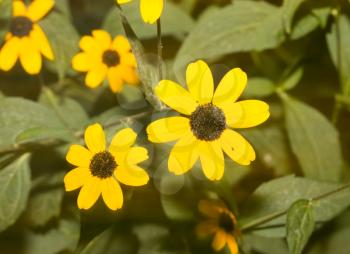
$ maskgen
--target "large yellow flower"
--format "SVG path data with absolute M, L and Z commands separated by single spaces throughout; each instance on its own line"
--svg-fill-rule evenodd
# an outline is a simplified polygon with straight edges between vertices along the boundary
M 101 193 L 105 203 L 111 210 L 116 210 L 122 207 L 123 203 L 123 196 L 121 188 L 118 182 L 131 186 L 141 186 L 147 184 L 149 177 L 145 170 L 136 165 L 149 157 L 146 149 L 142 147 L 131 147 L 135 142 L 137 135 L 132 129 L 128 128 L 119 131 L 114 137 L 108 150 L 106 147 L 106 141 L 104 132 L 100 124 L 95 124 L 88 127 L 85 132 L 85 142 L 88 149 L 80 145 L 72 145 L 66 157 L 68 162 L 77 167 L 66 174 L 64 180 L 66 191 L 70 191 L 81 188 L 77 202 L 80 209 L 90 209 L 99 197 Z
M 19 0 L 13 0 L 13 17 L 11 22 L 10 29 L 6 36 L 5 42 L 0 52 L 0 68 L 5 71 L 11 70 L 19 58 L 21 64 L 26 72 L 30 74 L 37 74 L 40 72 L 42 65 L 42 61 L 41 54 L 52 61 L 54 57 L 50 44 L 43 31 L 40 27 L 37 22 L 43 18 L 54 6 L 54 0 L 34 0 L 27 8 L 23 2 Z
M 264 102 L 256 100 L 247 100 L 236 102 L 237 98 L 241 95 L 247 84 L 247 76 L 240 68 L 231 69 L 222 79 L 214 94 L 214 84 L 212 74 L 207 64 L 201 60 L 189 65 L 187 69 L 186 78 L 189 92 L 181 86 L 169 80 L 162 80 L 155 89 L 156 93 L 165 104 L 179 112 L 182 115 L 160 119 L 150 124 L 147 128 L 148 137 L 151 142 L 160 143 L 178 140 L 170 153 L 168 164 L 169 170 L 178 175 L 183 174 L 190 170 L 199 158 L 205 175 L 212 180 L 218 180 L 222 178 L 224 171 L 224 156 L 223 151 L 233 160 L 242 165 L 247 165 L 255 159 L 255 151 L 245 138 L 231 128 L 247 128 L 262 124 L 269 116 L 269 106 Z
M 143 18 L 144 22 L 152 24 L 156 22 L 160 17 L 162 13 L 164 4 L 163 1 L 165 0 L 140 0 L 140 10 L 142 18 Z M 131 1 L 133 0 L 116 0 L 118 4 L 123 4 Z
M 91 88 L 95 88 L 102 84 L 102 83 L 107 77 L 109 82 L 110 87 L 113 92 L 120 92 L 122 89 L 124 81 L 125 82 L 131 85 L 136 85 L 139 81 L 136 69 L 136 60 L 131 50 L 130 44 L 126 38 L 120 35 L 116 37 L 113 41 L 110 35 L 106 31 L 100 30 L 96 30 L 92 32 L 92 36 L 84 36 L 80 41 L 80 48 L 84 51 L 77 54 L 72 61 L 73 68 L 78 71 L 87 72 L 85 83 Z
M 214 250 L 219 251 L 223 249 L 226 245 L 229 249 L 231 254 L 238 254 L 238 247 L 236 239 L 240 234 L 239 230 L 236 226 L 237 222 L 235 217 L 232 213 L 222 202 L 218 201 L 214 201 L 202 200 L 199 204 L 199 211 L 204 215 L 209 218 L 208 220 L 199 224 L 196 229 L 197 235 L 201 237 L 204 237 L 211 234 L 215 235 L 212 245 Z

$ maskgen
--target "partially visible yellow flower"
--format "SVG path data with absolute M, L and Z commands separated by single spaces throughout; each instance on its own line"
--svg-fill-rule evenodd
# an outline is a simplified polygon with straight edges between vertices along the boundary
M 67 161 L 77 167 L 67 173 L 64 179 L 65 187 L 66 191 L 71 191 L 81 187 L 77 202 L 80 209 L 88 209 L 92 207 L 102 192 L 102 197 L 106 205 L 112 210 L 116 210 L 122 207 L 123 203 L 123 194 L 119 182 L 131 186 L 141 186 L 147 184 L 149 177 L 146 171 L 137 165 L 139 163 L 148 159 L 148 153 L 146 149 L 142 147 L 132 147 L 136 139 L 137 135 L 132 129 L 128 128 L 119 131 L 114 137 L 108 149 L 106 149 L 106 141 L 105 134 L 100 124 L 95 124 L 88 127 L 85 132 L 85 142 L 88 149 L 80 145 L 72 145 L 69 150 L 66 157 Z
M 130 44 L 126 38 L 120 35 L 115 37 L 114 41 L 106 31 L 100 30 L 94 30 L 92 33 L 93 36 L 84 36 L 80 41 L 80 48 L 84 51 L 77 54 L 72 61 L 73 68 L 78 71 L 87 72 L 85 82 L 88 87 L 95 88 L 102 84 L 102 83 L 107 77 L 111 90 L 116 93 L 121 91 L 125 82 L 131 85 L 136 85 L 139 81 L 136 69 L 136 60 L 131 50 Z
M 213 201 L 203 200 L 199 202 L 199 211 L 204 215 L 210 219 L 201 223 L 197 226 L 196 230 L 197 236 L 204 237 L 212 234 L 215 235 L 212 244 L 213 249 L 217 251 L 222 250 L 226 245 L 232 254 L 238 254 L 238 247 L 236 239 L 240 234 L 239 230 L 236 226 L 237 222 L 235 217 L 232 213 L 222 202 L 218 201 Z
M 156 120 L 147 127 L 148 138 L 151 142 L 160 143 L 177 141 L 170 153 L 168 164 L 169 170 L 177 175 L 183 174 L 190 170 L 199 158 L 205 175 L 211 180 L 220 180 L 224 173 L 224 152 L 233 160 L 242 165 L 249 165 L 255 158 L 255 151 L 246 139 L 232 129 L 247 128 L 259 125 L 269 118 L 269 107 L 264 101 L 254 100 L 236 101 L 245 89 L 247 82 L 247 74 L 238 68 L 232 69 L 222 79 L 214 94 L 214 84 L 212 74 L 207 64 L 200 60 L 188 66 L 186 74 L 187 84 L 189 91 L 185 90 L 181 85 L 169 80 L 163 80 L 155 87 L 155 92 L 164 103 L 181 114 L 180 115 Z
M 13 0 L 13 17 L 11 22 L 10 29 L 6 36 L 5 42 L 0 52 L 0 69 L 7 71 L 13 68 L 18 59 L 26 72 L 30 74 L 37 74 L 40 72 L 42 65 L 42 61 L 41 54 L 52 61 L 54 57 L 49 41 L 47 39 L 45 34 L 38 23 L 54 6 L 54 0 L 35 0 L 30 4 L 28 8 L 25 5 L 21 0 Z
M 156 22 L 160 17 L 162 13 L 163 10 L 164 0 L 140 0 L 140 9 L 141 15 L 145 23 L 149 23 L 152 24 Z M 116 0 L 118 4 L 124 4 L 129 2 L 133 0 Z

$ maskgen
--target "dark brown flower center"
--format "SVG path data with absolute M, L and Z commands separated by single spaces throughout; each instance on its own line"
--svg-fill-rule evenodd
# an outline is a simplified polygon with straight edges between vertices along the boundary
M 117 166 L 117 164 L 113 156 L 110 152 L 106 151 L 95 154 L 91 161 L 90 166 L 90 170 L 92 175 L 100 178 L 103 179 L 110 177 L 114 174 L 113 173 Z
M 191 129 L 194 135 L 200 140 L 208 141 L 212 141 L 218 139 L 226 128 L 226 119 L 224 114 L 222 110 L 212 104 L 199 105 L 196 110 L 191 114 L 190 119 L 190 123 Z
M 235 229 L 235 225 L 233 220 L 230 216 L 230 215 L 226 213 L 222 213 L 219 218 L 219 227 L 225 231 L 225 232 L 229 233 L 233 233 L 233 232 Z
M 103 54 L 102 59 L 103 57 L 103 63 L 104 63 L 109 67 L 113 67 L 119 64 L 120 63 L 120 59 L 119 55 L 116 51 L 112 50 L 106 50 Z
M 14 36 L 22 38 L 23 37 L 28 36 L 33 28 L 33 22 L 28 18 L 24 16 L 18 16 L 13 18 L 10 27 L 10 31 Z

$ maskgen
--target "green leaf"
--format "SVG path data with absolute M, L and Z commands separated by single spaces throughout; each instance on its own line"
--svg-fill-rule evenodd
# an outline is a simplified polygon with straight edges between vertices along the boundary
M 56 139 L 70 142 L 70 141 L 74 140 L 74 137 L 71 132 L 65 129 L 58 129 L 42 127 L 35 127 L 23 131 L 17 136 L 15 141 L 17 144 L 38 143 L 42 141 L 44 142 L 48 140 Z
M 30 158 L 29 154 L 24 154 L 17 160 L 6 167 L 0 171 L 0 232 L 4 230 L 10 226 L 15 223 L 18 218 L 24 210 L 27 204 L 27 201 L 30 189 L 30 184 L 31 180 L 30 177 L 29 158 Z
M 80 236 L 80 229 L 79 216 L 77 211 L 72 212 L 72 213 L 63 217 L 59 221 L 55 226 L 48 229 L 43 232 L 33 232 L 29 230 L 25 230 L 24 238 L 25 238 L 23 249 L 23 254 L 44 254 L 69 253 L 73 253 L 77 247 Z
M 343 159 L 342 158 L 341 149 L 338 132 L 334 127 L 321 113 L 309 106 L 285 95 L 286 96 L 282 96 L 284 104 L 286 116 L 286 126 L 289 138 L 293 151 L 297 157 L 305 176 L 320 180 L 331 181 L 338 181 L 342 176 Z
M 291 254 L 301 254 L 313 231 L 315 227 L 315 222 L 313 206 L 312 202 L 307 200 L 299 200 L 294 203 L 288 211 L 287 218 L 286 232 L 289 249 Z
M 292 40 L 296 40 L 301 38 L 307 35 L 318 28 L 320 24 L 318 18 L 311 14 L 304 16 L 298 20 L 296 21 L 295 25 L 294 25 L 290 36 Z
M 79 254 L 127 254 L 136 253 L 136 247 L 132 237 L 128 234 L 121 234 L 116 232 L 116 227 L 112 226 L 91 240 L 83 249 Z
M 59 79 L 63 80 L 71 69 L 71 61 L 73 57 L 79 50 L 79 36 L 77 32 L 69 19 L 62 14 L 56 12 L 52 12 L 40 22 L 40 24 L 44 31 L 51 45 L 55 58 L 52 66 L 57 72 Z
M 8 30 L 10 22 L 12 15 L 12 0 L 0 0 L 0 14 L 1 12 L 0 21 L 0 46 L 3 42 L 3 40 Z
M 339 75 L 342 87 L 343 95 L 350 95 L 350 71 L 349 73 L 350 65 L 350 21 L 348 16 L 344 14 L 337 14 L 336 18 L 336 22 L 333 22 L 330 31 L 327 35 L 327 43 L 330 54 L 334 64 L 338 70 Z
M 268 182 L 261 185 L 256 189 L 251 197 L 247 201 L 242 213 L 241 221 L 244 226 L 263 220 L 274 217 L 275 215 L 285 211 L 296 201 L 302 199 L 312 199 L 318 197 L 322 194 L 336 190 L 342 186 L 342 184 L 330 183 L 292 176 L 286 176 Z M 350 206 L 350 190 L 349 188 L 318 200 L 312 200 L 315 214 L 315 221 L 320 222 L 325 222 L 330 220 L 337 216 L 343 211 Z M 286 216 L 280 216 L 279 218 L 273 219 L 266 223 L 261 224 L 261 227 L 279 226 L 280 227 L 254 231 L 254 233 L 267 237 L 285 237 L 286 230 L 283 226 L 286 220 Z
M 23 131 L 34 128 L 48 128 L 59 129 L 64 128 L 60 121 L 51 110 L 39 104 L 25 99 L 17 98 L 6 98 L 1 100 L 0 101 L 0 148 L 13 145 L 16 141 L 19 134 L 23 133 Z
M 255 97 L 262 98 L 267 97 L 275 93 L 275 84 L 270 80 L 266 78 L 258 77 L 254 77 L 256 78 L 251 78 L 248 80 L 248 84 L 245 90 L 244 91 L 243 96 L 247 98 L 257 98 Z
M 162 24 L 162 35 L 165 36 L 173 35 L 178 37 L 182 37 L 191 30 L 194 25 L 192 18 L 186 13 L 174 4 L 168 1 L 165 5 L 161 20 Z M 128 4 L 122 5 L 123 11 L 138 37 L 142 39 L 148 39 L 157 37 L 156 27 L 151 25 L 145 24 L 141 18 L 140 13 L 139 6 L 140 4 L 137 0 Z M 103 25 L 103 29 L 108 31 L 113 37 L 120 34 L 124 34 L 122 23 L 118 10 L 114 7 L 107 15 Z
M 304 72 L 304 71 L 303 67 L 300 67 L 300 66 L 295 69 L 292 70 L 290 74 L 289 72 L 287 76 L 281 83 L 281 88 L 284 90 L 290 90 L 292 89 L 299 83 L 303 76 Z
M 279 45 L 285 38 L 282 20 L 282 13 L 281 9 L 262 1 L 257 2 L 248 0 L 237 0 L 232 4 L 218 10 L 209 13 L 203 17 L 193 29 L 183 44 L 176 58 L 175 67 L 176 71 L 180 69 L 189 62 L 198 59 L 203 59 L 217 57 L 230 53 L 241 52 L 245 52 L 253 50 L 260 51 L 273 48 Z
M 305 0 L 284 0 L 282 8 L 283 8 L 283 19 L 285 27 L 287 33 L 290 34 L 292 30 L 292 24 L 294 16 L 296 12 L 300 6 Z

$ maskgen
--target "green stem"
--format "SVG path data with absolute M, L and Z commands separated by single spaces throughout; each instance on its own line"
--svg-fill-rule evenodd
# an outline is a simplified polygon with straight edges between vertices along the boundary
M 161 19 L 159 18 L 157 21 L 157 29 L 158 47 L 158 64 L 159 76 L 159 80 L 162 80 L 163 78 L 162 61 L 162 52 L 163 48 L 162 39 Z
M 288 213 L 288 209 L 281 211 L 264 217 L 252 222 L 242 226 L 240 231 L 244 232 L 251 231 L 255 229 L 259 226 L 276 219 L 281 217 L 287 214 Z M 319 201 L 333 195 L 343 191 L 350 188 L 350 183 L 348 183 L 343 186 L 331 191 L 325 193 L 310 199 L 310 201 Z

